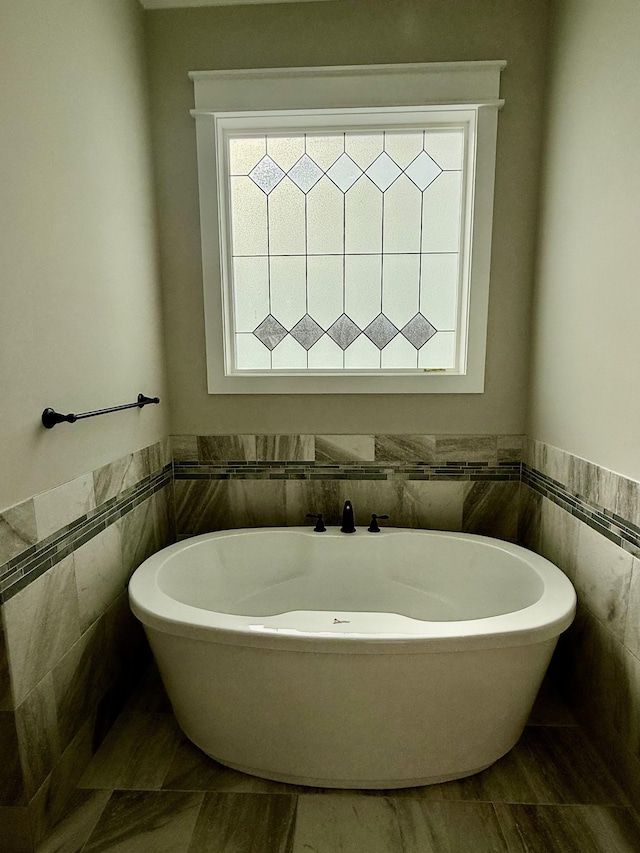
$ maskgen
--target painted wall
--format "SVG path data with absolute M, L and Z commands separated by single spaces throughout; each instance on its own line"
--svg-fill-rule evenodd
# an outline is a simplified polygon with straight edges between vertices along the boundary
M 170 388 L 173 405 L 172 432 L 180 434 L 237 433 L 363 433 L 519 434 L 523 431 L 526 393 L 530 291 L 535 230 L 547 12 L 544 0 L 495 0 L 479 3 L 474 0 L 343 0 L 336 2 L 153 11 L 146 14 L 154 146 L 158 194 L 162 272 L 168 318 L 167 343 Z M 187 76 L 189 70 L 225 68 L 469 60 L 506 59 L 509 64 L 502 76 L 502 93 L 508 103 L 500 115 L 486 391 L 481 395 L 399 395 L 392 398 L 377 395 L 209 396 L 206 389 L 195 133 L 189 110 L 193 105 L 193 88 Z
M 561 0 L 555 3 L 550 33 L 552 37 L 540 228 L 540 246 L 533 326 L 533 347 L 529 435 L 634 479 L 640 479 L 638 368 L 640 359 L 638 266 L 640 262 L 640 245 L 637 232 L 640 219 L 640 162 L 637 143 L 640 132 L 640 103 L 637 96 L 640 73 L 640 5 L 634 0 L 614 0 L 605 4 L 594 0 Z
M 0 267 L 3 276 L 0 291 L 0 510 L 155 442 L 166 434 L 167 405 L 127 412 L 45 431 L 40 422 L 41 411 L 48 405 L 65 412 L 80 412 L 133 401 L 139 392 L 165 397 L 153 186 L 149 144 L 143 13 L 136 0 L 23 0 L 0 0 L 0 115 Z

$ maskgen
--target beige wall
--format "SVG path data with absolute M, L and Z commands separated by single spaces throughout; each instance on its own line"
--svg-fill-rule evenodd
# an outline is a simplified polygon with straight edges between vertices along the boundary
M 558 0 L 554 10 L 548 111 L 549 121 L 544 154 L 545 169 L 540 222 L 540 248 L 533 328 L 532 391 L 528 433 L 534 437 L 634 479 L 640 479 L 640 395 L 637 390 L 640 364 L 640 242 L 638 232 L 640 220 L 640 102 L 637 85 L 640 78 L 640 4 L 635 0 Z
M 313 433 L 522 433 L 526 398 L 530 291 L 535 230 L 547 10 L 544 0 L 341 0 L 332 3 L 288 4 L 147 12 L 146 19 L 150 69 L 152 116 L 159 205 L 161 257 L 167 316 L 167 346 L 170 387 L 173 405 L 172 431 L 177 433 L 290 432 Z M 194 101 L 188 70 L 223 68 L 469 60 L 506 59 L 509 64 L 502 77 L 502 92 L 508 103 L 500 115 L 486 391 L 483 395 L 393 395 L 209 396 L 206 387 L 195 140 L 195 126 L 188 112 Z
M 135 0 L 0 0 L 0 271 L 0 509 L 149 444 L 164 436 L 167 405 L 115 414 L 45 431 L 39 420 L 45 406 L 77 412 L 133 401 L 139 392 L 164 396 L 162 347 L 143 35 L 143 14 Z

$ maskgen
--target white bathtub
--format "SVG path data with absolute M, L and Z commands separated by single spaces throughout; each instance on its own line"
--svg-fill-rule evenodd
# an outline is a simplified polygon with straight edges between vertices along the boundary
M 392 788 L 428 784 L 462 777 L 482 770 L 507 752 L 519 739 L 560 633 L 570 625 L 575 611 L 575 592 L 563 572 L 541 557 L 516 545 L 475 535 L 389 528 L 378 534 L 315 533 L 309 528 L 267 528 L 225 531 L 199 536 L 171 546 L 149 558 L 134 574 L 129 587 L 132 611 L 143 624 L 180 726 L 194 743 L 217 761 L 247 773 L 290 783 L 341 788 Z

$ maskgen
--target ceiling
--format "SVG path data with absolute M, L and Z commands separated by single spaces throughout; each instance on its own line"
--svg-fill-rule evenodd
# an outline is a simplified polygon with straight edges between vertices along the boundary
M 216 6 L 221 5 L 248 5 L 268 3 L 291 2 L 318 2 L 319 0 L 139 0 L 144 9 L 167 9 Z M 321 2 L 327 0 L 320 0 Z

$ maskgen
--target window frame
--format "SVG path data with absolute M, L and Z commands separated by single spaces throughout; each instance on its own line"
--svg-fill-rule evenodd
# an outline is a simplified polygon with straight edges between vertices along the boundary
M 208 387 L 211 394 L 364 393 L 483 393 L 484 381 L 497 123 L 497 113 L 504 103 L 497 97 L 504 61 L 432 63 L 391 66 L 362 66 L 198 72 L 189 73 L 195 87 L 196 107 L 190 113 L 196 118 Z M 406 117 L 418 112 L 466 115 L 471 131 L 467 193 L 472 193 L 467 253 L 469 290 L 466 341 L 464 372 L 435 370 L 307 371 L 229 373 L 226 364 L 230 309 L 223 282 L 229 254 L 218 201 L 225 207 L 224 181 L 219 188 L 218 173 L 225 154 L 220 147 L 220 134 L 237 124 L 294 123 L 302 113 L 321 122 L 332 115 L 344 116 L 348 110 L 354 116 L 388 113 Z

